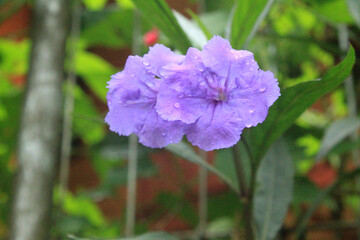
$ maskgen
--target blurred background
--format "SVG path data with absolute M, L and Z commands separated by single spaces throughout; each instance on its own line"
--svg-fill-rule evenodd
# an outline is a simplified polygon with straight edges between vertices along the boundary
M 68 34 L 63 85 L 65 117 L 65 122 L 70 119 L 70 124 L 64 125 L 62 146 L 72 146 L 70 151 L 63 150 L 55 166 L 56 176 L 51 214 L 51 239 L 68 239 L 70 235 L 83 238 L 112 239 L 124 236 L 126 227 L 126 199 L 129 139 L 110 132 L 103 120 L 107 112 L 106 95 L 107 91 L 106 84 L 112 74 L 122 70 L 128 56 L 135 53 L 142 56 L 154 43 L 161 43 L 173 48 L 172 42 L 150 21 L 138 12 L 131 0 L 84 0 L 68 2 Z M 318 78 L 343 58 L 349 41 L 359 56 L 360 44 L 360 3 L 356 0 L 275 0 L 253 39 L 245 48 L 253 53 L 261 69 L 271 70 L 279 80 L 281 89 L 298 83 Z M 352 76 L 352 87 L 346 91 L 343 86 L 322 98 L 303 114 L 285 135 L 295 164 L 294 196 L 278 239 L 291 239 L 300 216 L 320 192 L 336 180 L 340 171 L 347 171 L 357 168 L 359 139 L 346 139 L 336 144 L 319 164 L 314 160 L 319 151 L 323 135 L 331 123 L 357 112 L 360 95 L 360 61 L 356 61 Z M 17 150 L 23 100 L 27 86 L 27 77 L 30 70 L 30 55 L 32 43 L 36 31 L 32 29 L 36 4 L 29 0 L 0 0 L 0 239 L 6 239 L 10 234 L 11 205 L 15 190 L 14 179 L 18 167 Z M 150 149 L 138 144 L 136 215 L 135 234 L 153 231 L 166 231 L 186 239 L 199 227 L 199 171 L 198 166 L 166 150 Z M 353 188 L 354 178 L 339 183 L 336 190 L 327 196 L 314 213 L 307 228 L 305 239 L 356 239 L 360 201 L 360 192 Z M 243 239 L 237 229 L 240 220 L 239 211 L 242 207 L 236 194 L 214 174 L 207 174 L 207 221 L 206 228 L 213 239 Z M 169 6 L 181 14 L 182 25 L 190 29 L 196 26 L 191 34 L 196 39 L 197 29 L 208 29 L 208 35 L 224 35 L 234 0 L 167 0 Z M 233 174 L 230 149 L 207 153 L 207 160 L 227 175 Z M 351 131 L 359 133 L 359 127 Z

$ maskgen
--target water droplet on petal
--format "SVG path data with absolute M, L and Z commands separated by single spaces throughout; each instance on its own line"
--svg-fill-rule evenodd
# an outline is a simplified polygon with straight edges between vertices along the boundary
M 249 128 L 253 125 L 249 123 L 245 125 L 247 126 L 245 127 Z
M 267 88 L 266 85 L 261 85 L 259 89 L 260 92 L 265 92 Z
M 149 64 L 149 62 L 147 61 L 143 61 L 143 65 L 148 66 Z
M 161 67 L 161 69 L 160 67 L 158 71 L 159 75 L 159 76 L 163 77 L 165 74 L 165 69 Z
M 180 93 L 179 95 L 178 93 L 178 98 L 184 98 L 185 94 L 184 96 L 184 93 Z
M 174 107 L 177 108 L 181 107 L 180 106 L 180 104 L 178 103 L 174 103 Z
M 136 75 L 132 74 L 131 73 L 131 77 L 134 77 Z
M 154 83 L 152 82 L 148 82 L 147 84 L 150 88 L 154 87 Z
M 167 136 L 167 133 L 162 133 L 162 137 L 163 135 L 164 137 Z
M 247 62 L 246 61 L 246 65 L 249 65 L 251 63 Z
M 254 113 L 254 109 L 249 109 L 249 113 L 252 114 Z

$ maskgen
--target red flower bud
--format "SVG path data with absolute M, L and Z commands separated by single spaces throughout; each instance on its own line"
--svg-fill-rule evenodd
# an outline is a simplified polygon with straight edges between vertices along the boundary
M 144 44 L 144 45 L 148 46 L 152 46 L 156 43 L 158 42 L 159 34 L 159 30 L 157 29 L 153 29 L 144 34 L 143 40 Z

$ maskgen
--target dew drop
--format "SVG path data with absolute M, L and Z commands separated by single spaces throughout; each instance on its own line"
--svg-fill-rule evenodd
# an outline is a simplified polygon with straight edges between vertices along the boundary
M 131 77 L 134 77 L 136 75 L 132 74 L 131 73 Z
M 163 77 L 165 73 L 165 69 L 161 67 L 158 71 L 159 75 L 162 77 Z
M 259 89 L 260 92 L 265 92 L 267 88 L 266 85 L 261 85 Z
M 150 82 L 147 83 L 147 84 L 150 88 L 154 87 L 154 83 Z
M 167 133 L 163 133 L 161 134 L 163 137 L 167 136 Z
M 185 94 L 184 96 L 184 93 L 180 93 L 179 95 L 178 93 L 178 98 L 184 98 Z
M 254 113 L 254 109 L 249 109 L 249 113 L 252 114 Z
M 143 61 L 143 65 L 148 66 L 149 64 L 149 62 L 145 61 Z
M 246 124 L 246 127 L 249 128 L 253 125 L 250 124 Z
M 174 103 L 174 107 L 177 108 L 181 107 L 180 106 L 180 104 L 178 103 Z
M 247 62 L 246 61 L 246 65 L 249 65 L 251 63 Z

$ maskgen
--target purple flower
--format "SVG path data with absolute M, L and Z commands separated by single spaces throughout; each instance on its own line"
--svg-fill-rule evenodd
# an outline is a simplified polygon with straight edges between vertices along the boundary
M 159 69 L 166 64 L 177 64 L 183 62 L 184 56 L 178 55 L 162 45 L 158 44 L 151 48 L 148 54 L 142 58 L 138 56 L 130 56 L 127 61 L 124 70 L 112 76 L 108 84 L 109 90 L 107 96 L 109 111 L 105 119 L 109 125 L 111 130 L 119 134 L 128 136 L 132 133 L 137 134 L 141 143 L 146 146 L 156 148 L 160 148 L 172 143 L 178 142 L 183 138 L 185 125 L 179 121 L 167 121 L 160 117 L 155 110 L 155 106 L 157 99 L 158 91 L 161 84 Z
M 189 141 L 200 148 L 208 151 L 216 149 L 230 147 L 238 142 L 243 129 L 255 126 L 265 120 L 269 108 L 280 95 L 278 83 L 271 72 L 260 70 L 251 52 L 242 50 L 233 50 L 228 41 L 216 35 L 205 45 L 202 51 L 192 48 L 188 50 L 184 61 L 177 64 L 162 65 L 159 69 L 162 73 L 164 80 L 159 88 L 156 106 L 157 113 L 164 119 L 170 121 L 181 121 L 189 125 L 185 133 Z

